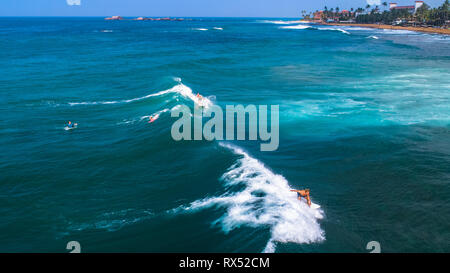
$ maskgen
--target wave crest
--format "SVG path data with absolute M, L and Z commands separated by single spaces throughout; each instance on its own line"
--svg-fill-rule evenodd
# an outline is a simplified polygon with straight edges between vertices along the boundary
M 192 89 L 182 83 L 180 78 L 175 78 L 173 79 L 179 83 L 173 87 L 169 89 L 150 94 L 140 97 L 125 100 L 103 101 L 78 102 L 71 102 L 67 103 L 71 106 L 88 105 L 98 105 L 119 104 L 123 104 L 130 103 L 147 99 L 151 97 L 155 97 L 163 95 L 170 93 L 177 93 L 188 99 L 192 100 L 193 102 L 206 108 L 207 108 L 213 104 L 209 99 L 204 97 L 200 99 L 193 93 Z
M 290 192 L 288 181 L 281 175 L 275 174 L 256 159 L 251 157 L 240 148 L 228 144 L 220 143 L 221 146 L 231 150 L 236 154 L 242 156 L 221 178 L 227 186 L 239 184 L 245 186 L 242 191 L 232 193 L 228 192 L 220 196 L 196 200 L 186 207 L 181 207 L 174 210 L 191 211 L 217 206 L 226 207 L 227 213 L 215 222 L 220 223 L 224 232 L 226 233 L 242 225 L 254 227 L 269 226 L 271 230 L 271 236 L 263 252 L 274 252 L 276 248 L 276 242 L 286 243 L 291 242 L 299 244 L 317 242 L 325 240 L 324 233 L 317 220 L 323 218 L 323 210 L 309 208 L 306 203 L 298 201 L 294 192 Z
M 295 25 L 291 26 L 287 26 L 279 27 L 282 29 L 305 29 L 312 28 L 311 26 L 303 25 Z

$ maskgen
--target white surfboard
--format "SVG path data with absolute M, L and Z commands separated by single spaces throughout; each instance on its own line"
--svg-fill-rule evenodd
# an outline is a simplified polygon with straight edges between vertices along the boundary
M 312 202 L 311 201 L 311 205 L 310 208 L 313 209 L 319 209 L 321 206 Z M 302 200 L 306 205 L 307 203 L 306 199 L 302 198 Z

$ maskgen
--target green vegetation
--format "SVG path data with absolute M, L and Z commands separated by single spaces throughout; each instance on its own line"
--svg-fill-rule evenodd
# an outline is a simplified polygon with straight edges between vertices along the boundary
M 444 26 L 448 25 L 448 21 L 450 17 L 450 5 L 449 0 L 446 0 L 442 5 L 436 8 L 431 8 L 425 3 L 420 7 L 419 7 L 415 13 L 412 13 L 407 10 L 399 10 L 395 9 L 388 11 L 386 10 L 381 13 L 374 12 L 373 10 L 369 13 L 356 16 L 355 21 L 358 23 L 375 23 L 392 24 L 401 20 L 401 24 L 413 24 L 439 26 Z

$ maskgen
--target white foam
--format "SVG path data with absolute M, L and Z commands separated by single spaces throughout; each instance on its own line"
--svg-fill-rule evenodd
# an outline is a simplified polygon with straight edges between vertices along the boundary
M 357 30 L 364 31 L 371 31 L 375 30 L 372 28 L 362 27 L 348 26 L 348 27 L 346 26 L 341 28 L 344 28 L 342 29 L 350 30 L 359 31 Z
M 209 29 L 203 28 L 194 28 L 194 30 L 202 31 L 206 31 Z
M 311 28 L 311 26 L 301 25 L 296 25 L 292 26 L 285 26 L 279 27 L 282 29 L 306 29 Z
M 129 103 L 146 99 L 152 97 L 160 96 L 165 94 L 172 93 L 177 93 L 191 100 L 195 103 L 206 108 L 207 108 L 213 104 L 209 99 L 204 97 L 200 99 L 194 95 L 191 89 L 187 86 L 181 83 L 181 78 L 174 78 L 178 83 L 180 83 L 169 89 L 150 94 L 140 97 L 125 100 L 109 101 L 104 101 L 82 102 L 70 102 L 69 104 L 70 106 L 85 105 L 96 105 L 101 104 L 105 105 L 110 104 L 118 104 Z
M 382 29 L 382 32 L 385 34 L 420 34 L 420 33 L 413 31 L 408 30 L 394 29 Z
M 367 37 L 368 38 L 377 39 L 375 40 L 379 39 L 379 37 L 372 35 Z
M 149 94 L 144 96 L 131 99 L 114 101 L 103 101 L 83 102 L 69 102 L 69 105 L 73 106 L 80 105 L 88 105 L 107 104 L 115 104 L 128 103 L 132 102 L 146 99 L 152 97 L 158 96 L 169 93 L 170 92 L 176 92 L 176 90 L 182 88 L 179 86 L 183 84 L 179 84 L 169 89 L 165 90 L 155 93 Z
M 253 227 L 268 226 L 271 231 L 271 236 L 263 252 L 272 252 L 276 251 L 276 242 L 286 243 L 290 242 L 299 244 L 317 242 L 324 240 L 324 232 L 320 227 L 318 220 L 323 218 L 323 210 L 309 208 L 305 202 L 298 201 L 296 193 L 292 192 L 287 180 L 283 176 L 275 174 L 256 159 L 250 156 L 240 148 L 228 144 L 220 143 L 222 147 L 229 149 L 241 157 L 221 178 L 228 187 L 239 184 L 245 186 L 241 192 L 227 192 L 220 196 L 212 197 L 194 201 L 187 207 L 183 206 L 176 209 L 172 212 L 185 211 L 192 211 L 217 206 L 226 208 L 226 214 L 215 222 L 221 224 L 224 233 L 226 233 L 242 225 Z
M 181 89 L 176 92 L 182 95 L 182 96 L 191 100 L 197 105 L 201 106 L 205 108 L 208 108 L 214 104 L 206 97 L 198 98 L 192 91 L 192 89 L 182 84 L 179 84 L 184 88 L 179 88 Z
M 259 21 L 263 23 L 282 24 L 288 24 L 305 23 L 309 23 L 309 22 L 297 20 L 286 21 L 280 20 L 262 20 L 264 21 Z
M 223 28 L 219 27 L 213 27 L 213 29 L 218 30 L 223 30 Z
M 330 28 L 324 27 L 326 28 L 317 28 L 320 30 L 326 30 L 339 31 L 346 34 L 350 34 L 349 32 L 343 29 L 339 28 Z

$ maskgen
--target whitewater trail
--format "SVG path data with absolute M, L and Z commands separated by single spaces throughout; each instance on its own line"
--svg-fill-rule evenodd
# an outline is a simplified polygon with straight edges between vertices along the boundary
M 291 26 L 282 26 L 278 28 L 283 29 L 295 29 L 299 30 L 304 29 L 313 29 L 322 30 L 337 31 L 341 32 L 345 34 L 350 34 L 349 32 L 345 30 L 340 28 L 322 27 L 315 27 L 307 25 L 293 25 Z
M 177 92 L 182 89 L 182 86 L 178 85 L 170 89 L 147 95 L 140 97 L 135 98 L 126 100 L 110 101 L 101 101 L 81 102 L 69 102 L 69 106 L 85 105 L 112 104 L 120 104 L 129 103 L 131 102 L 143 100 L 152 97 L 159 96 L 172 92 Z
M 227 192 L 220 196 L 210 197 L 194 201 L 188 206 L 182 206 L 173 210 L 172 212 L 187 212 L 199 210 L 216 206 L 226 208 L 226 214 L 215 222 L 221 224 L 222 229 L 226 233 L 242 225 L 254 227 L 270 226 L 271 236 L 262 252 L 275 252 L 277 242 L 284 243 L 290 242 L 299 244 L 306 243 L 319 242 L 325 239 L 324 232 L 320 227 L 318 220 L 323 218 L 323 211 L 319 209 L 310 209 L 306 203 L 298 201 L 296 193 L 292 192 L 287 180 L 283 176 L 275 174 L 256 159 L 250 156 L 240 148 L 229 144 L 218 143 L 223 147 L 242 157 L 228 169 L 221 179 L 228 188 L 234 185 L 241 185 L 245 186 L 243 190 L 238 192 Z
M 285 26 L 279 27 L 282 29 L 305 29 L 312 28 L 311 26 L 303 25 L 295 25 L 291 26 Z
M 317 28 L 320 30 L 324 30 L 337 31 L 341 32 L 345 34 L 350 34 L 349 32 L 343 29 L 339 28 Z
M 264 20 L 260 21 L 257 21 L 263 23 L 281 24 L 289 24 L 302 23 L 304 24 L 309 22 L 307 22 L 299 20 L 284 21 L 280 20 Z
M 209 99 L 204 97 L 200 99 L 194 95 L 192 89 L 182 83 L 180 78 L 175 78 L 174 80 L 179 83 L 173 87 L 169 89 L 150 94 L 140 97 L 125 100 L 105 101 L 76 102 L 71 102 L 67 103 L 71 106 L 88 105 L 95 105 L 124 104 L 139 101 L 150 98 L 151 97 L 155 97 L 163 95 L 170 93 L 177 93 L 186 98 L 192 100 L 196 104 L 202 106 L 206 108 L 211 107 L 212 103 Z

